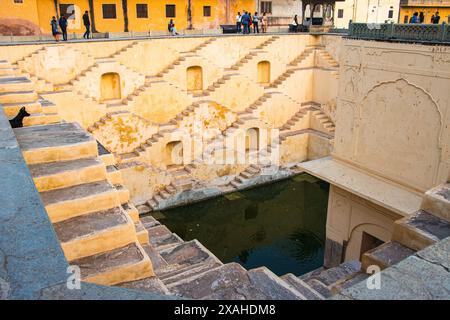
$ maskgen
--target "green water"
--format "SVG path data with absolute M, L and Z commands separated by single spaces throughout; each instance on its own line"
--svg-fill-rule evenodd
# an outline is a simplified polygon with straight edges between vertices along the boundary
M 302 174 L 289 179 L 256 188 L 230 194 L 191 205 L 154 213 L 155 217 L 186 241 L 197 239 L 223 262 L 236 262 L 249 269 L 261 266 L 265 266 L 278 275 L 283 275 L 290 272 L 296 275 L 301 275 L 321 266 L 323 262 L 326 217 L 329 185 L 307 174 Z

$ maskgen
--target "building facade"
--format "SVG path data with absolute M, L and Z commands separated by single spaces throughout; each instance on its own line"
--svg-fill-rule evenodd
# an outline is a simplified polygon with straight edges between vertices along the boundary
M 160 31 L 166 30 L 168 21 L 172 18 L 178 30 L 189 29 L 204 29 L 219 28 L 221 24 L 235 23 L 236 12 L 244 10 L 253 11 L 256 7 L 255 0 L 203 0 L 199 1 L 183 0 L 152 1 L 146 0 L 97 0 L 5 0 L 0 2 L 0 35 L 30 35 L 49 34 L 51 30 L 50 23 L 52 16 L 58 16 L 64 13 L 69 20 L 68 33 L 84 33 L 84 27 L 82 21 L 82 15 L 86 10 L 90 11 L 92 31 L 101 32 L 119 32 L 130 31 L 137 32 Z
M 346 0 L 342 2 L 336 2 L 334 17 L 334 24 L 336 28 L 347 28 L 350 21 L 364 23 L 375 23 L 398 22 L 399 12 L 399 6 L 400 0 Z
M 412 15 L 416 12 L 424 14 L 424 23 L 431 23 L 431 19 L 433 15 L 438 11 L 440 16 L 440 23 L 445 22 L 450 24 L 450 0 L 400 0 L 400 23 L 408 23 Z

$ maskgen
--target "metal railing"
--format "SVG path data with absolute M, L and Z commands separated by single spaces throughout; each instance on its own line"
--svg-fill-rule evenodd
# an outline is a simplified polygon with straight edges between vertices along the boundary
M 355 39 L 378 40 L 406 41 L 411 42 L 434 43 L 450 43 L 450 25 L 444 23 L 439 25 L 437 24 L 405 24 L 383 23 L 379 24 L 375 23 L 351 23 L 349 25 L 348 38 Z

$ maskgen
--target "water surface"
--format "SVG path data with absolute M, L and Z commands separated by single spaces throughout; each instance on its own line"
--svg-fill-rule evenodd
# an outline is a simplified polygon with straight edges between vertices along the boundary
M 278 275 L 283 275 L 290 272 L 296 275 L 301 275 L 321 266 L 323 262 L 326 218 L 329 184 L 319 180 L 307 174 L 301 174 L 292 178 L 271 184 L 243 191 L 237 192 L 191 205 L 154 213 L 155 217 L 186 241 L 197 239 L 223 262 L 236 262 L 249 269 L 261 266 L 265 266 Z

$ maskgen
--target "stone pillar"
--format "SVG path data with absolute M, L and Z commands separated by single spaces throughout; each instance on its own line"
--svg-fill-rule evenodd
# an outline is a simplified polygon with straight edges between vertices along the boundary
M 324 261 L 323 263 L 324 267 L 329 268 L 334 267 L 339 265 L 343 262 L 344 252 L 344 245 L 328 238 L 326 240 L 325 246 Z

